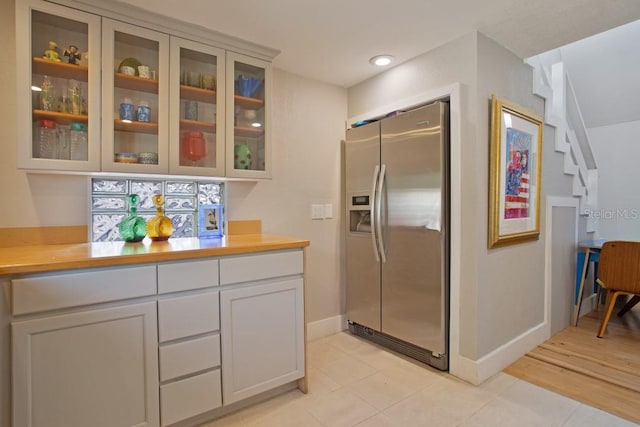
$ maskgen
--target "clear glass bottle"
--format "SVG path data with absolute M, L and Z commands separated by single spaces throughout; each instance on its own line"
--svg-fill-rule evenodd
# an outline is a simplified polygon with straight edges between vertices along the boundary
M 70 159 L 70 126 L 66 125 L 57 125 L 57 142 L 56 157 L 57 159 L 68 160 Z
M 37 158 L 56 159 L 58 156 L 58 135 L 56 127 L 56 123 L 52 120 L 39 120 L 37 129 L 38 135 L 37 153 L 34 153 Z
M 70 130 L 70 160 L 77 160 L 84 161 L 88 160 L 88 129 L 86 124 L 82 123 L 72 123 Z
M 79 115 L 82 114 L 82 104 L 81 89 L 79 83 L 75 80 L 71 80 L 70 85 L 68 89 L 68 95 L 70 102 L 70 108 L 69 112 L 75 115 Z
M 40 97 L 40 109 L 44 111 L 55 111 L 54 103 L 55 99 L 55 87 L 53 82 L 50 77 L 45 75 L 42 83 L 40 87 L 41 88 Z

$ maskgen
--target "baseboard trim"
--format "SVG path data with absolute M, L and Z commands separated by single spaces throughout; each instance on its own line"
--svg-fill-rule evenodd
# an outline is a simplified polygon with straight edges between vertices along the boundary
M 347 329 L 347 320 L 345 314 L 332 317 L 313 322 L 307 323 L 307 340 L 310 341 L 317 339 L 340 332 Z
M 543 322 L 494 350 L 476 361 L 470 359 L 463 356 L 459 356 L 454 370 L 450 370 L 451 374 L 475 385 L 478 385 L 505 368 L 537 346 L 545 341 L 548 328 L 547 324 Z

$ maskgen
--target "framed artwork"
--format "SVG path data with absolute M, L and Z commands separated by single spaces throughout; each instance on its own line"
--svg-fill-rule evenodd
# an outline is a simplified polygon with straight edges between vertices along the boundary
M 489 220 L 488 247 L 490 248 L 539 239 L 540 230 L 540 199 L 542 132 L 542 120 L 538 115 L 510 102 L 498 98 L 494 95 L 491 101 L 491 118 L 489 188 Z
M 209 205 L 200 205 L 198 210 L 199 214 L 199 224 L 198 235 L 200 238 L 219 237 L 223 236 L 223 216 L 222 205 L 218 204 L 213 204 Z

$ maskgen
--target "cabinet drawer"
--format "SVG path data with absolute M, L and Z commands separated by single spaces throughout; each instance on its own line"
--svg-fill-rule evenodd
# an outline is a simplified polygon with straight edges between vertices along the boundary
M 63 308 L 113 301 L 156 294 L 156 267 L 154 265 L 128 268 L 113 268 L 102 270 L 81 271 L 59 274 L 55 274 L 22 278 L 12 280 L 12 313 L 16 315 Z
M 250 281 L 303 273 L 303 254 L 302 250 L 296 250 L 294 251 L 285 251 L 253 255 L 239 256 L 220 259 L 220 281 L 221 285 Z
M 161 300 L 158 303 L 159 341 L 164 342 L 176 339 L 219 330 L 219 292 L 210 291 L 197 294 Z
M 218 369 L 200 375 L 160 386 L 161 414 L 162 426 L 170 425 L 174 423 L 217 408 L 221 406 L 221 379 L 220 370 Z
M 219 285 L 218 263 L 218 259 L 206 259 L 206 260 L 172 263 L 158 265 L 158 292 L 161 294 L 180 291 L 205 288 Z
M 217 333 L 216 335 L 195 339 L 184 342 L 173 344 L 160 348 L 159 352 L 160 356 L 160 381 L 166 381 L 207 369 L 215 367 L 220 365 L 220 337 Z

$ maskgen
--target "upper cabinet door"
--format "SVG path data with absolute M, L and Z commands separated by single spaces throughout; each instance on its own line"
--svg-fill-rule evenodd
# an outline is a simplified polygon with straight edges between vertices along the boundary
M 18 167 L 29 169 L 83 171 L 99 170 L 100 163 L 100 17 L 43 1 L 27 1 L 16 2 L 17 93 L 18 147 Z
M 224 50 L 176 37 L 170 37 L 170 121 L 169 172 L 172 174 L 223 177 L 225 172 L 225 114 L 225 59 Z
M 150 173 L 167 173 L 169 162 L 168 136 L 169 98 L 169 35 L 109 19 L 104 17 L 102 26 L 103 94 L 102 170 L 113 172 Z
M 270 117 L 271 75 L 271 64 L 265 61 L 227 51 L 227 158 L 226 175 L 230 177 L 251 178 L 271 178 Z

